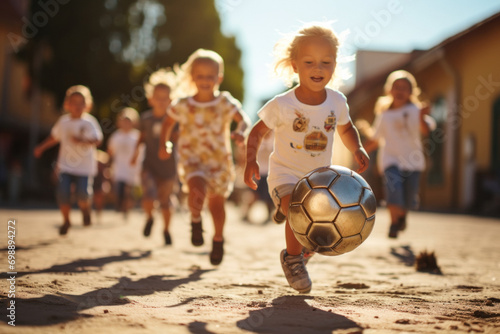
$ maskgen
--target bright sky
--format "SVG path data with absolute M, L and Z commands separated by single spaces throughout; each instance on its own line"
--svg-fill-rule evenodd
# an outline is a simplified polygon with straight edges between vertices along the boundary
M 357 49 L 404 52 L 408 52 L 414 49 L 429 49 L 447 38 L 500 11 L 500 1 L 495 0 L 326 0 L 216 0 L 217 7 L 221 16 L 223 33 L 236 36 L 238 45 L 243 50 L 242 63 L 245 73 L 245 92 L 244 108 L 253 119 L 263 100 L 267 100 L 280 92 L 285 88 L 280 80 L 273 78 L 271 65 L 273 61 L 271 54 L 275 43 L 285 33 L 293 32 L 304 23 L 314 21 L 335 21 L 332 26 L 336 32 L 350 31 L 343 49 L 353 55 Z M 348 67 L 354 75 L 354 62 Z

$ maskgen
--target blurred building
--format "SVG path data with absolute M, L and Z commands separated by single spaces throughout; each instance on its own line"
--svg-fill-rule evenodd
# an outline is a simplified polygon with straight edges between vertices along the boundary
M 40 90 L 30 79 L 28 65 L 20 59 L 19 54 L 27 42 L 36 32 L 36 25 L 28 21 L 27 11 L 29 6 L 29 0 L 1 0 L 0 5 L 0 56 L 0 204 L 9 203 L 18 203 L 24 194 L 42 189 L 48 184 L 49 180 L 42 180 L 38 178 L 40 168 L 36 168 L 37 163 L 45 164 L 44 168 L 50 168 L 51 160 L 47 156 L 40 162 L 35 161 L 31 153 L 40 136 L 47 135 L 60 114 L 56 109 L 53 96 Z M 44 54 L 40 52 L 40 58 Z
M 383 94 L 383 85 L 388 74 L 396 69 L 404 69 L 414 74 L 423 92 L 423 99 L 431 104 L 431 115 L 437 120 L 437 129 L 423 142 L 428 156 L 428 167 L 422 180 L 421 197 L 422 209 L 480 213 L 500 215 L 500 12 L 449 38 L 431 49 L 404 54 L 384 52 L 362 51 L 358 54 L 357 79 L 356 85 L 347 95 L 353 119 L 364 119 L 371 123 L 374 118 L 373 109 L 377 98 Z

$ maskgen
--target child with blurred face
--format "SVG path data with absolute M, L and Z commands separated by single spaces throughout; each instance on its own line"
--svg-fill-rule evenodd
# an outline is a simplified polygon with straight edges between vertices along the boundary
M 139 129 L 141 133 L 131 160 L 132 165 L 138 163 L 138 159 L 141 145 L 144 144 L 145 148 L 144 157 L 142 164 L 141 178 L 143 193 L 142 205 L 147 217 L 143 232 L 143 235 L 147 237 L 150 235 L 154 220 L 153 213 L 155 201 L 158 201 L 164 221 L 163 233 L 165 244 L 172 245 L 172 240 L 169 230 L 171 218 L 171 204 L 170 197 L 173 192 L 177 179 L 175 155 L 169 160 L 161 160 L 158 156 L 160 134 L 163 121 L 167 118 L 167 111 L 171 102 L 171 93 L 176 85 L 174 73 L 168 69 L 160 69 L 152 74 L 145 86 L 146 96 L 151 109 L 141 114 Z M 172 144 L 171 149 L 175 149 Z
M 70 87 L 67 91 L 64 103 L 64 108 L 67 114 L 61 116 L 52 129 L 49 137 L 35 147 L 34 154 L 38 159 L 45 150 L 59 143 L 60 147 L 57 165 L 58 183 L 57 197 L 63 218 L 63 224 L 58 232 L 65 236 L 71 224 L 69 215 L 71 207 L 71 187 L 74 183 L 78 204 L 82 212 L 84 226 L 91 226 L 91 202 L 93 179 L 97 173 L 96 147 L 101 143 L 103 136 L 100 126 L 96 119 L 88 113 L 91 109 L 93 103 L 91 94 L 88 88 L 84 86 L 79 85 Z

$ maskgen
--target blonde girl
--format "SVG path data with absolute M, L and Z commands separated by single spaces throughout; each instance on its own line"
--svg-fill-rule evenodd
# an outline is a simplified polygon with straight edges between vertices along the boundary
M 294 34 L 292 38 L 278 43 L 276 67 L 276 71 L 286 82 L 291 83 L 296 78 L 299 84 L 288 91 L 273 98 L 258 112 L 259 120 L 251 130 L 247 143 L 247 161 L 244 178 L 247 185 L 253 189 L 257 187 L 254 178 L 259 179 L 259 166 L 256 160 L 256 154 L 265 135 L 270 130 L 274 131 L 274 150 L 270 158 L 268 181 L 270 193 L 277 207 L 274 219 L 277 223 L 286 221 L 290 196 L 294 186 L 303 175 L 317 167 L 331 165 L 334 133 L 338 132 L 344 144 L 352 153 L 359 166 L 358 173 L 362 172 L 368 167 L 369 159 L 362 145 L 357 131 L 350 119 L 348 106 L 344 94 L 328 87 L 334 82 L 339 44 L 337 36 L 327 24 L 312 24 L 306 26 Z M 303 254 L 303 247 L 296 239 L 287 221 L 285 227 L 286 249 L 281 251 L 280 258 L 284 272 L 290 286 L 301 293 L 310 292 L 312 284 L 305 266 Z
M 240 103 L 227 92 L 219 92 L 219 86 L 223 79 L 224 64 L 222 57 L 212 50 L 199 49 L 192 54 L 184 65 L 177 68 L 180 89 L 184 89 L 187 97 L 179 99 L 168 111 L 169 116 L 163 124 L 159 155 L 162 159 L 169 159 L 171 155 L 165 148 L 165 142 L 170 138 L 172 129 L 175 124 L 179 124 L 178 154 L 179 160 L 179 175 L 183 184 L 183 188 L 188 194 L 188 205 L 191 213 L 192 245 L 201 246 L 204 242 L 202 230 L 201 213 L 205 200 L 208 199 L 208 207 L 214 223 L 214 233 L 210 258 L 211 263 L 216 265 L 221 263 L 224 252 L 223 247 L 224 241 L 223 230 L 225 222 L 225 210 L 224 203 L 227 197 L 232 191 L 234 179 L 234 169 L 230 138 L 241 144 L 244 140 L 244 132 L 248 125 L 247 117 L 242 111 Z M 238 124 L 234 132 L 230 133 L 230 126 L 233 121 Z
M 436 125 L 429 115 L 429 107 L 422 108 L 419 100 L 420 90 L 414 77 L 411 73 L 403 70 L 393 71 L 388 77 L 384 86 L 385 95 L 379 98 L 375 106 L 376 117 L 372 131 L 371 139 L 365 143 L 369 152 L 379 147 L 378 164 L 379 171 L 384 177 L 385 195 L 391 218 L 391 224 L 389 230 L 389 238 L 396 238 L 399 231 L 406 229 L 406 219 L 408 211 L 418 207 L 418 194 L 420 175 L 425 168 L 425 159 L 422 145 L 421 136 L 427 134 Z

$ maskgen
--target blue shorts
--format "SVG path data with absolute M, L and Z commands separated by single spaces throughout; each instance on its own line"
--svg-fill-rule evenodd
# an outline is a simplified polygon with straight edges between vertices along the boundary
M 419 204 L 419 199 L 418 195 L 419 189 L 419 184 L 421 172 L 417 171 L 407 171 L 401 170 L 396 166 L 390 166 L 384 172 L 384 187 L 387 204 L 397 205 L 398 206 L 408 210 L 414 210 L 418 208 Z
M 146 169 L 143 169 L 141 175 L 142 186 L 143 194 L 143 199 L 153 201 L 158 199 L 161 209 L 168 209 L 171 205 L 170 200 L 170 196 L 173 192 L 174 187 L 176 178 L 166 179 L 154 176 L 151 172 Z
M 58 176 L 58 181 L 57 198 L 59 205 L 69 205 L 71 202 L 71 185 L 74 184 L 75 186 L 75 193 L 77 201 L 84 201 L 88 200 L 93 193 L 93 176 L 82 176 L 74 175 L 66 173 L 60 173 Z

